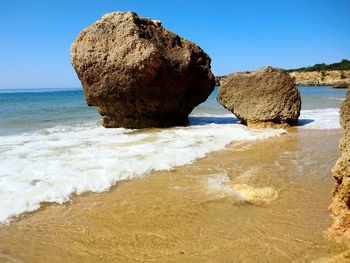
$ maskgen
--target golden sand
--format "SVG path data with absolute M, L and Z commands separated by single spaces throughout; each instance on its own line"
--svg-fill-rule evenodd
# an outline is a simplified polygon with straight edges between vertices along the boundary
M 46 204 L 38 211 L 25 215 L 6 226 L 0 227 L 0 261 L 5 262 L 311 262 L 323 262 L 332 256 L 342 253 L 347 247 L 326 238 L 325 232 L 331 224 L 331 218 L 327 208 L 331 201 L 331 189 L 333 185 L 331 170 L 339 154 L 337 147 L 340 134 L 338 130 L 306 131 L 298 131 L 291 129 L 289 134 L 279 137 L 257 142 L 236 142 L 223 151 L 213 153 L 191 165 L 179 167 L 172 171 L 155 172 L 143 178 L 118 183 L 111 191 L 102 194 L 90 193 L 81 196 L 73 197 L 73 201 L 64 205 Z

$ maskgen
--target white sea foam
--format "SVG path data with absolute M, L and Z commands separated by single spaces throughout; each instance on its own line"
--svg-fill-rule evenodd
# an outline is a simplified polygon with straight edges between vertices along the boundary
M 216 195 L 220 198 L 224 197 L 228 195 L 233 196 L 239 201 L 247 201 L 254 204 L 267 204 L 274 200 L 278 198 L 278 191 L 273 188 L 268 186 L 264 187 L 254 187 L 250 185 L 242 183 L 235 183 L 234 181 L 230 181 L 230 178 L 225 174 L 216 174 L 211 176 L 208 180 L 209 192 L 213 191 Z
M 208 193 L 212 195 L 214 195 L 214 197 L 222 198 L 226 196 L 230 196 L 234 197 L 239 201 L 246 201 L 244 197 L 237 191 L 236 191 L 232 188 L 225 185 L 226 183 L 230 182 L 230 178 L 225 174 L 214 174 L 208 179 L 207 183 L 208 187 Z
M 238 118 L 232 113 L 229 112 L 225 113 L 199 113 L 191 114 L 190 117 L 211 117 L 216 118 L 214 117 L 221 118 Z
M 346 98 L 333 97 L 329 97 L 325 99 L 331 100 L 335 100 L 344 101 L 345 99 Z
M 245 140 L 257 140 L 282 134 L 284 130 L 274 130 L 252 131 L 239 124 L 209 124 L 178 128 L 136 131 L 127 129 L 105 129 L 96 122 L 73 126 L 61 126 L 30 133 L 0 137 L 0 222 L 5 223 L 11 218 L 19 215 L 24 212 L 34 211 L 39 208 L 42 202 L 53 202 L 62 203 L 70 199 L 72 193 L 78 194 L 89 191 L 98 192 L 106 191 L 118 181 L 138 177 L 146 174 L 153 170 L 169 170 L 176 166 L 187 164 L 203 157 L 210 152 L 222 149 L 232 141 Z
M 306 110 L 302 110 L 300 115 L 299 122 L 300 128 L 313 129 L 340 129 L 339 110 L 338 108 L 330 108 L 328 109 L 320 109 Z
M 326 109 L 322 109 L 302 110 L 300 115 L 298 124 L 300 128 L 313 129 L 339 129 L 340 127 L 339 112 L 339 108 L 328 108 Z M 238 119 L 235 115 L 231 113 L 219 114 L 200 113 L 192 115 L 195 118 L 203 118 L 207 121 L 210 120 L 216 123 L 239 123 Z
M 200 158 L 213 151 L 222 149 L 231 142 L 242 140 L 257 140 L 282 134 L 284 130 L 272 130 L 252 131 L 241 125 L 237 124 L 237 120 L 232 113 L 225 114 L 200 114 L 192 115 L 191 123 L 200 124 L 212 121 L 217 124 L 208 124 L 179 128 L 139 131 L 127 129 L 105 129 L 95 122 L 69 126 L 60 126 L 35 132 L 9 136 L 0 136 L 0 223 L 6 223 L 11 218 L 19 215 L 24 212 L 34 211 L 39 208 L 42 202 L 53 202 L 62 203 L 69 200 L 72 193 L 78 194 L 89 191 L 98 192 L 106 191 L 118 181 L 142 176 L 154 170 L 169 170 L 176 166 L 188 164 Z M 339 129 L 339 109 L 333 109 L 303 110 L 300 117 L 299 128 L 314 129 Z M 209 184 L 216 185 L 215 180 Z

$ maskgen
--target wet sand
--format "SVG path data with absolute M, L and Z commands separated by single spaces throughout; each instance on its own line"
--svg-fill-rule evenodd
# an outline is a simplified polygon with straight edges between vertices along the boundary
M 25 215 L 8 225 L 0 228 L 0 262 L 204 262 L 299 262 L 322 261 L 345 250 L 345 245 L 327 239 L 325 232 L 331 224 L 331 218 L 327 208 L 331 201 L 331 189 L 334 183 L 330 172 L 339 154 L 337 146 L 340 135 L 339 130 L 313 130 L 291 129 L 288 134 L 275 138 L 254 142 L 238 142 L 229 146 L 226 150 L 215 152 L 191 165 L 179 167 L 171 171 L 155 172 L 146 177 L 118 183 L 111 191 L 101 194 L 91 193 L 73 197 L 71 202 L 63 205 L 47 204 L 38 211 Z

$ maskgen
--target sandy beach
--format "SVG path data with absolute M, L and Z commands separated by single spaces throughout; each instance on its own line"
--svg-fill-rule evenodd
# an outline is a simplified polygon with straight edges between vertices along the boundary
M 105 259 L 122 262 L 228 262 L 232 261 L 257 262 L 273 262 L 288 261 L 307 262 L 320 260 L 340 253 L 346 249 L 344 245 L 326 239 L 325 232 L 332 222 L 327 208 L 331 199 L 330 190 L 334 184 L 329 172 L 339 154 L 337 146 L 340 134 L 338 130 L 311 130 L 292 128 L 288 133 L 278 137 L 256 142 L 237 142 L 232 144 L 225 150 L 213 153 L 193 164 L 180 167 L 168 172 L 154 172 L 143 178 L 120 182 L 108 192 L 100 194 L 89 193 L 74 197 L 71 202 L 61 205 L 47 204 L 34 213 L 30 213 L 0 229 L 0 259 L 11 262 L 57 262 L 61 261 L 70 262 L 82 261 L 91 262 Z M 246 188 L 255 194 L 247 194 Z
M 166 263 L 350 263 L 350 1 L 300 1 L 128 1 L 48 1 L 0 0 L 0 197 L 0 263 L 73 263 L 77 262 Z

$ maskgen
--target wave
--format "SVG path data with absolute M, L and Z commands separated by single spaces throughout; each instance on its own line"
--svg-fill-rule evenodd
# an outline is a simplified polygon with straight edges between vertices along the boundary
M 327 109 L 322 109 L 302 110 L 298 122 L 299 128 L 306 129 L 340 129 L 339 108 L 325 108 Z M 203 122 L 212 122 L 220 124 L 229 123 L 239 123 L 239 119 L 235 115 L 231 113 L 225 113 L 221 114 L 217 113 L 212 114 L 208 113 L 202 113 L 196 114 L 191 115 L 190 120 L 194 124 Z
M 344 101 L 345 99 L 346 98 L 336 97 L 310 97 L 312 98 L 308 97 L 303 98 L 304 101 L 318 101 L 335 100 Z
M 345 99 L 346 98 L 332 97 L 329 97 L 325 99 L 334 100 L 344 101 Z
M 239 124 L 216 124 L 203 124 L 195 117 L 191 117 L 196 125 L 166 129 L 133 130 L 120 128 L 116 129 L 105 129 L 97 122 L 88 122 L 81 125 L 59 126 L 34 132 L 17 135 L 0 136 L 0 223 L 7 223 L 13 218 L 25 212 L 37 210 L 43 202 L 50 202 L 63 203 L 69 200 L 73 193 L 78 194 L 90 191 L 95 192 L 104 192 L 119 181 L 143 176 L 155 170 L 170 170 L 177 166 L 189 164 L 213 151 L 220 150 L 233 141 L 252 140 L 259 140 L 282 134 L 285 130 L 251 130 Z
M 307 129 L 340 129 L 340 122 L 339 109 L 337 108 L 329 108 L 327 109 L 320 109 L 306 110 L 302 110 L 300 115 L 298 125 L 299 123 L 300 128 Z

